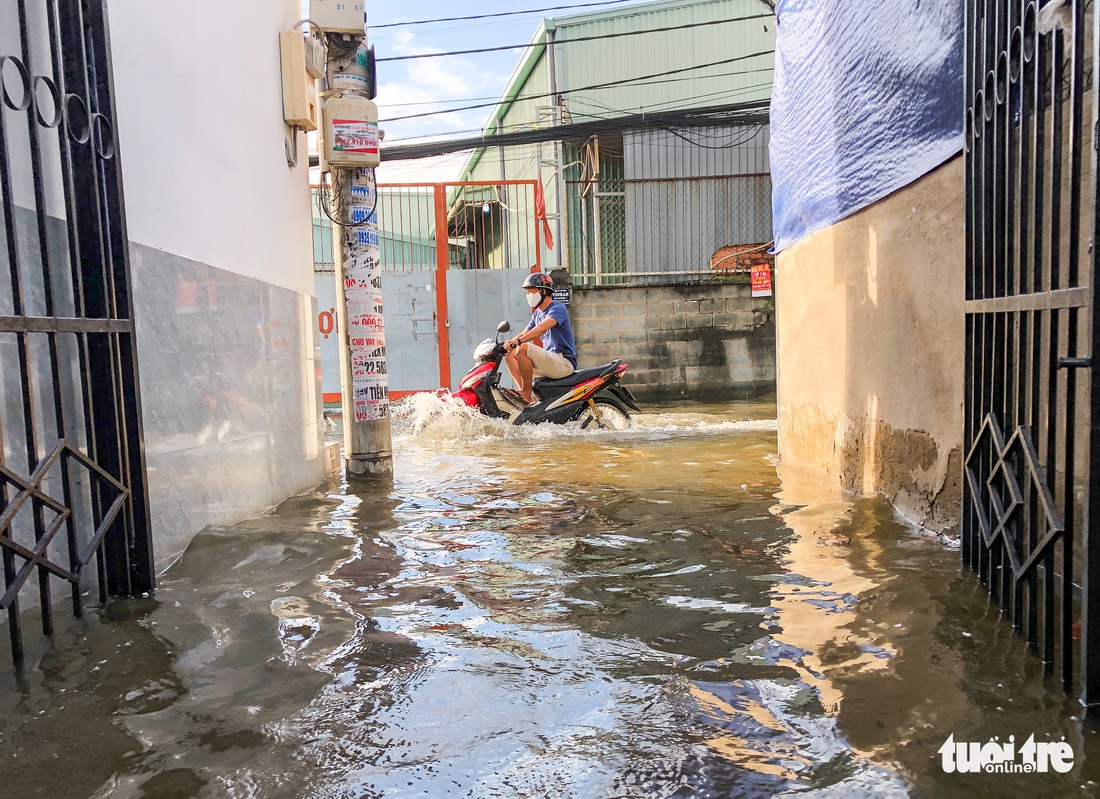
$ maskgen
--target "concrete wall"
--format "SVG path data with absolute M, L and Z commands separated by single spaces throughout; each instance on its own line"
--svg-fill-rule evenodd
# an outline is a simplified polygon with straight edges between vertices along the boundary
M 326 464 L 322 435 L 307 159 L 288 169 L 285 153 L 278 37 L 301 16 L 297 0 L 240 0 L 231 4 L 200 0 L 182 5 L 164 0 L 110 0 L 109 10 L 117 118 L 111 121 L 123 170 L 154 550 L 160 566 L 167 565 L 206 524 L 232 522 L 259 512 L 324 479 Z M 0 284 L 8 286 L 11 269 L 21 270 L 28 315 L 45 314 L 39 239 L 44 238 L 51 258 L 57 315 L 74 315 L 58 131 L 38 126 L 41 192 L 36 198 L 26 113 L 3 108 L 15 201 L 15 264 L 8 264 L 6 241 L 0 259 Z M 0 334 L 0 460 L 19 474 L 35 468 L 23 440 L 22 379 L 14 334 Z M 46 3 L 27 4 L 32 75 L 48 74 Z M 52 384 L 44 335 L 32 336 L 29 371 L 42 408 L 51 408 Z M 0 7 L 0 55 L 22 52 L 15 5 Z M 65 379 L 66 438 L 83 443 L 79 391 Z M 38 412 L 39 458 L 59 438 L 52 415 Z M 61 374 L 70 374 L 75 350 L 64 335 Z M 0 315 L 13 313 L 11 293 L 0 290 Z M 38 203 L 47 215 L 41 232 L 32 210 Z M 29 588 L 23 601 L 35 601 Z
M 301 165 L 289 169 L 285 157 L 277 34 L 300 18 L 297 0 L 198 0 L 182 5 L 161 0 L 109 0 L 117 116 L 102 129 L 115 132 L 123 171 L 153 542 L 158 568 L 165 568 L 204 526 L 249 517 L 322 480 L 328 466 L 322 433 L 308 177 L 303 140 Z M 0 232 L 0 317 L 14 313 L 10 275 L 20 274 L 25 315 L 47 315 L 41 242 L 49 256 L 55 314 L 75 316 L 59 131 L 27 118 L 27 112 L 3 107 L 3 118 L 14 200 L 12 259 L 5 233 Z M 46 334 L 30 334 L 26 367 L 21 364 L 15 334 L 0 333 L 0 463 L 17 474 L 29 475 L 62 437 L 87 450 L 75 335 L 57 335 L 64 428 L 59 431 L 53 403 L 54 385 Z M 26 10 L 31 75 L 50 75 L 46 3 L 30 2 Z M 88 477 L 76 468 L 73 506 L 78 550 L 90 541 L 93 529 Z M 0 55 L 21 54 L 23 41 L 15 3 L 0 4 Z M 13 537 L 25 547 L 35 546 L 31 513 L 25 508 L 14 522 Z M 34 446 L 28 446 L 22 389 L 32 386 Z M 64 532 L 48 548 L 52 561 L 69 564 Z M 33 578 L 18 595 L 24 609 L 39 602 Z M 65 496 L 57 468 L 43 482 L 49 495 Z M 53 597 L 66 596 L 67 588 L 53 578 Z M 41 184 L 35 185 L 33 165 L 40 167 Z
M 963 419 L 964 296 L 963 160 L 958 158 L 915 183 L 830 228 L 815 233 L 778 255 L 776 281 L 779 366 L 779 445 L 783 466 L 822 474 L 859 493 L 886 495 L 908 517 L 938 531 L 957 524 L 960 504 Z
M 284 143 L 289 134 L 283 120 L 278 36 L 301 18 L 300 0 L 193 0 L 183 3 L 160 0 L 109 0 L 119 130 L 130 237 L 135 242 L 308 295 L 313 293 L 310 191 L 305 136 L 299 136 L 300 161 L 296 169 L 287 168 Z
M 592 367 L 619 357 L 631 366 L 624 381 L 639 398 L 744 396 L 769 392 L 775 388 L 775 330 L 772 298 L 752 299 L 749 285 L 703 284 L 632 286 L 574 287 L 571 314 L 581 367 Z
M 286 161 L 278 35 L 301 17 L 299 0 L 198 0 L 184 4 L 158 0 L 109 0 L 119 134 L 131 252 L 150 491 L 158 562 L 166 565 L 205 525 L 232 522 L 269 508 L 291 494 L 321 482 L 325 472 L 309 180 L 304 136 L 299 136 L 300 164 L 290 169 Z

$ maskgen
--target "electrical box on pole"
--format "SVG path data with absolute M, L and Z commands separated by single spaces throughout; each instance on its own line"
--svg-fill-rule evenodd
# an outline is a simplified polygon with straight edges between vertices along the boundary
M 372 168 L 380 165 L 378 110 L 374 102 L 362 96 L 348 95 L 328 98 L 323 107 L 324 127 L 324 161 L 331 167 L 357 168 L 362 167 Z
M 311 21 L 315 23 L 327 33 L 343 33 L 363 35 L 365 30 L 365 0 L 310 0 L 309 7 L 309 16 Z
M 280 34 L 284 118 L 287 124 L 304 131 L 314 131 L 318 129 L 319 118 L 316 79 L 324 74 L 323 70 L 324 64 L 323 49 L 318 41 L 304 36 L 300 32 L 292 31 Z M 321 69 L 318 75 L 318 59 Z

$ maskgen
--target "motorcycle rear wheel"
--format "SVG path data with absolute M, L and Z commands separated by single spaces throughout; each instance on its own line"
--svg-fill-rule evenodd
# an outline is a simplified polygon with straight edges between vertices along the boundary
M 630 428 L 633 424 L 630 414 L 622 404 L 615 400 L 608 397 L 599 397 L 593 400 L 597 407 L 595 413 L 589 405 L 578 415 L 577 419 L 582 429 L 623 430 Z

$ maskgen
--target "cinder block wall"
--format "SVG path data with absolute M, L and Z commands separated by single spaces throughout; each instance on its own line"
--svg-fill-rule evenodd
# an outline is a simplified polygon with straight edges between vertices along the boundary
M 710 398 L 749 396 L 774 391 L 776 378 L 776 343 L 773 298 L 753 299 L 749 285 L 708 283 L 683 285 L 573 287 L 571 315 L 581 368 L 596 366 L 618 357 L 631 366 L 624 381 L 639 398 L 705 397 Z

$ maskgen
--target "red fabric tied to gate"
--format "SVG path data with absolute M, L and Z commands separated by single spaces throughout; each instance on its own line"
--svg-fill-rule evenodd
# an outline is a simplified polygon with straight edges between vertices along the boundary
M 535 188 L 535 206 L 536 224 L 541 221 L 543 228 L 543 235 L 548 249 L 553 249 L 554 245 L 554 241 L 549 223 L 547 219 L 545 202 L 542 185 L 541 181 L 537 181 Z

